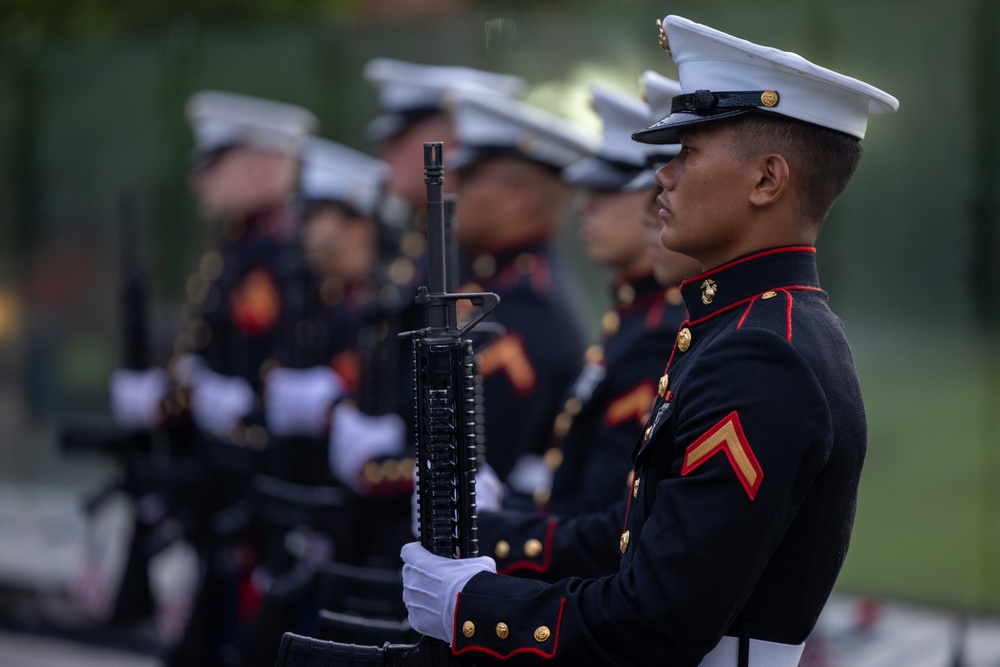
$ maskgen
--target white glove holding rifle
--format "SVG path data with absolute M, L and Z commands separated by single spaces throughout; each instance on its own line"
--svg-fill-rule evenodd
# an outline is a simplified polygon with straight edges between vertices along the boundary
M 342 379 L 328 366 L 318 366 L 304 369 L 276 368 L 270 371 L 266 377 L 264 391 L 264 403 L 267 427 L 274 434 L 280 437 L 300 436 L 313 437 L 325 434 L 329 426 L 330 412 L 334 404 L 344 393 Z
M 403 601 L 407 608 L 409 623 L 414 629 L 422 634 L 438 638 L 451 644 L 454 636 L 454 618 L 458 595 L 470 579 L 481 572 L 497 573 L 495 561 L 489 557 L 482 557 L 458 559 L 446 558 L 432 554 L 416 541 L 402 546 L 401 554 L 404 564 L 402 571 L 403 579 Z
M 160 423 L 162 418 L 160 404 L 168 390 L 169 379 L 166 372 L 158 367 L 145 370 L 116 369 L 111 375 L 109 385 L 111 414 L 119 427 L 130 432 L 154 430 Z
M 253 410 L 255 402 L 255 394 L 248 382 L 240 377 L 222 375 L 201 366 L 193 372 L 191 380 L 191 407 L 192 415 L 198 427 L 222 440 L 229 440 L 236 424 Z

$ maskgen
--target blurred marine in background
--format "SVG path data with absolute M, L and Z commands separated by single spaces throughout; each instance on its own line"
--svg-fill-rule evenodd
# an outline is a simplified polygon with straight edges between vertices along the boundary
M 655 166 L 670 160 L 679 150 L 679 144 L 645 145 L 634 142 L 630 136 L 637 127 L 654 122 L 669 112 L 670 99 L 681 91 L 678 82 L 648 71 L 642 79 L 645 102 L 600 86 L 592 87 L 593 105 L 603 124 L 603 141 L 596 154 L 569 166 L 563 176 L 582 189 L 583 223 L 581 230 L 591 260 L 616 271 L 611 287 L 612 307 L 603 315 L 601 338 L 587 349 L 579 375 L 570 390 L 553 425 L 551 440 L 543 458 L 547 470 L 540 471 L 540 485 L 534 497 L 537 506 L 532 512 L 512 512 L 508 503 L 503 513 L 479 513 L 480 546 L 495 559 L 499 572 L 532 576 L 546 574 L 551 563 L 549 533 L 554 523 L 551 514 L 563 518 L 604 508 L 627 495 L 633 484 L 629 455 L 645 424 L 657 391 L 657 380 L 649 371 L 664 364 L 677 329 L 687 314 L 679 286 L 684 277 L 700 273 L 701 265 L 691 258 L 665 249 L 659 239 L 659 228 L 648 221 L 660 189 L 653 176 Z M 608 560 L 613 562 L 616 551 L 607 549 Z
M 310 111 L 292 105 L 220 91 L 203 91 L 191 97 L 185 110 L 196 139 L 189 178 L 202 217 L 218 233 L 218 246 L 202 257 L 197 273 L 188 281 L 187 325 L 175 343 L 174 356 L 166 370 L 116 371 L 111 380 L 111 408 L 116 421 L 126 430 L 151 431 L 165 426 L 170 432 L 173 458 L 191 457 L 200 465 L 198 493 L 169 499 L 173 512 L 189 517 L 184 537 L 195 545 L 201 560 L 200 584 L 185 634 L 167 658 L 170 664 L 236 664 L 242 624 L 256 606 L 256 592 L 247 582 L 258 556 L 239 537 L 225 545 L 218 513 L 245 500 L 249 479 L 269 441 L 259 401 L 264 375 L 273 364 L 289 291 L 288 256 L 295 251 L 295 199 L 303 141 L 318 125 Z
M 584 350 L 582 300 L 576 280 L 554 243 L 569 219 L 572 189 L 561 177 L 562 170 L 592 152 L 592 137 L 568 120 L 508 96 L 455 90 L 452 95 L 458 146 L 445 154 L 445 165 L 457 178 L 457 234 L 468 274 L 459 291 L 497 293 L 501 304 L 484 322 L 499 324 L 499 331 L 478 350 L 478 369 L 483 379 L 485 458 L 498 477 L 510 488 L 510 499 L 531 498 L 538 485 L 536 472 L 564 391 L 572 382 Z

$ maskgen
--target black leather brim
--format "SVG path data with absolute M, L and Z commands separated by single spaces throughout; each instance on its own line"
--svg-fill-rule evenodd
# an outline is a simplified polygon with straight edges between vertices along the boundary
M 749 113 L 750 109 L 741 108 L 723 111 L 712 115 L 705 115 L 685 113 L 675 113 L 667 116 L 651 126 L 632 134 L 632 140 L 647 144 L 670 144 L 679 142 L 679 136 L 682 130 L 690 128 L 694 126 Z

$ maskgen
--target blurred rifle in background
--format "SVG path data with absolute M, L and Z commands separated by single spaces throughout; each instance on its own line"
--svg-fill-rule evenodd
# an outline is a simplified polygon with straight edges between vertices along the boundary
M 67 454 L 95 454 L 112 458 L 120 467 L 116 478 L 86 499 L 84 509 L 88 516 L 94 516 L 105 503 L 121 492 L 130 497 L 134 510 L 133 529 L 124 568 L 117 586 L 109 620 L 114 623 L 126 623 L 146 620 L 153 614 L 155 605 L 149 581 L 149 562 L 155 555 L 189 532 L 191 509 L 198 502 L 190 491 L 199 487 L 202 474 L 201 466 L 191 459 L 179 460 L 172 456 L 169 443 L 162 442 L 161 433 L 141 430 L 127 431 L 113 423 L 79 422 L 70 421 L 61 425 L 58 436 L 62 450 Z M 119 298 L 119 318 L 122 368 L 131 371 L 144 371 L 151 368 L 152 357 L 149 332 L 149 279 L 140 248 L 139 225 L 134 194 L 126 189 L 120 194 L 118 206 L 121 270 Z

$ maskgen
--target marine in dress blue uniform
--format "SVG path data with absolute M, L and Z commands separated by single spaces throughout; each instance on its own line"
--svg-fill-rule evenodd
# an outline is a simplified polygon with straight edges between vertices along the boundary
M 630 475 L 628 453 L 641 430 L 656 393 L 655 381 L 648 370 L 662 363 L 670 341 L 686 312 L 675 280 L 663 284 L 655 273 L 643 233 L 643 204 L 646 197 L 658 190 L 652 182 L 644 187 L 631 187 L 646 167 L 647 155 L 643 145 L 631 141 L 631 130 L 648 122 L 651 107 L 641 100 L 595 85 L 592 90 L 593 108 L 602 121 L 603 141 L 596 154 L 569 167 L 563 177 L 584 190 L 584 232 L 592 259 L 608 262 L 619 271 L 610 287 L 612 305 L 601 318 L 601 338 L 587 349 L 581 369 L 553 425 L 553 437 L 545 454 L 545 462 L 554 469 L 550 499 L 540 504 L 549 512 L 565 516 L 602 509 L 624 496 Z M 603 211 L 620 212 L 633 216 L 627 221 L 618 216 L 612 233 L 624 241 L 602 237 Z M 691 258 L 679 258 L 676 276 L 697 273 L 701 267 Z M 544 501 L 544 494 L 536 494 L 536 501 Z
M 565 518 L 586 511 L 602 510 L 631 490 L 630 450 L 642 430 L 656 393 L 656 376 L 650 371 L 664 363 L 679 324 L 687 314 L 678 285 L 684 277 L 701 272 L 701 266 L 691 258 L 666 250 L 659 241 L 659 221 L 649 222 L 659 209 L 648 206 L 659 192 L 653 172 L 677 153 L 678 145 L 644 145 L 631 141 L 633 128 L 654 122 L 669 112 L 670 98 L 681 91 L 679 82 L 648 71 L 642 77 L 644 105 L 634 98 L 594 86 L 594 108 L 603 121 L 603 142 L 597 154 L 575 163 L 563 174 L 567 179 L 591 190 L 584 202 L 591 223 L 587 245 L 594 259 L 627 261 L 630 268 L 612 283 L 612 306 L 601 319 L 602 338 L 587 349 L 581 371 L 553 425 L 553 437 L 542 461 L 554 471 L 551 493 L 547 486 L 535 492 L 536 512 L 515 514 L 507 502 L 504 513 L 480 513 L 478 525 L 481 550 L 495 558 L 499 572 L 547 579 L 551 574 L 551 528 L 555 522 L 539 519 L 537 510 Z M 639 264 L 620 238 L 608 239 L 608 231 L 629 240 L 645 226 L 647 248 Z M 629 205 L 635 208 L 635 229 L 620 218 Z M 604 216 L 616 216 L 614 229 L 601 230 Z M 609 571 L 617 567 L 617 553 L 607 550 Z
M 264 394 L 267 426 L 272 435 L 297 440 L 285 443 L 285 462 L 295 481 L 330 483 L 331 472 L 327 461 L 329 414 L 337 400 L 356 396 L 361 370 L 358 339 L 364 318 L 375 294 L 374 273 L 376 262 L 377 223 L 375 217 L 378 198 L 389 169 L 382 161 L 332 141 L 313 137 L 305 148 L 299 189 L 302 206 L 300 229 L 300 251 L 294 255 L 293 278 L 274 367 L 267 371 Z
M 283 103 L 218 91 L 201 91 L 190 98 L 186 111 L 195 136 L 191 180 L 203 217 L 218 228 L 220 244 L 201 258 L 198 269 L 187 282 L 188 301 L 184 307 L 185 327 L 176 340 L 168 374 L 157 368 L 140 375 L 118 372 L 112 379 L 112 407 L 118 421 L 128 428 L 153 429 L 166 423 L 179 429 L 190 417 L 189 389 L 194 379 L 193 369 L 203 370 L 202 377 L 232 378 L 240 408 L 207 425 L 219 437 L 257 445 L 267 438 L 263 429 L 232 430 L 238 420 L 254 409 L 254 396 L 261 383 L 261 367 L 272 354 L 282 310 L 283 288 L 279 259 L 294 238 L 293 196 L 300 143 L 318 125 L 314 116 L 305 109 Z
M 193 415 L 200 428 L 220 439 L 260 450 L 268 444 L 257 397 L 279 341 L 288 283 L 287 260 L 295 251 L 295 189 L 301 144 L 319 123 L 306 109 L 287 104 L 218 91 L 203 91 L 190 98 L 186 111 L 196 138 L 192 180 L 203 214 L 221 228 L 221 244 L 201 258 L 198 271 L 188 282 L 187 327 L 175 343 L 174 374 L 182 390 L 190 385 Z M 251 183 L 239 166 L 228 166 L 231 161 L 266 161 L 267 183 Z M 234 400 L 216 402 L 223 395 Z
M 497 323 L 503 329 L 495 338 L 480 344 L 478 370 L 483 379 L 485 460 L 515 491 L 529 495 L 535 490 L 532 481 L 520 482 L 518 469 L 522 455 L 537 458 L 544 449 L 560 396 L 573 380 L 584 349 L 582 330 L 582 297 L 567 266 L 555 248 L 554 240 L 569 211 L 570 187 L 560 178 L 560 170 L 591 153 L 593 140 L 567 120 L 507 96 L 454 89 L 452 99 L 458 147 L 445 154 L 445 167 L 458 178 L 457 235 L 471 267 L 471 275 L 459 291 L 490 291 L 500 296 L 500 306 L 484 321 Z
M 414 302 L 418 287 L 426 284 L 426 191 L 423 168 L 423 141 L 443 141 L 447 147 L 455 145 L 453 120 L 446 103 L 447 91 L 457 89 L 478 93 L 519 95 L 527 85 L 520 77 L 463 67 L 426 65 L 378 57 L 365 65 L 364 76 L 376 88 L 380 113 L 368 126 L 369 137 L 378 147 L 378 155 L 390 168 L 378 201 L 380 265 L 374 273 L 375 293 L 360 330 L 359 351 L 361 370 L 355 402 L 339 405 L 334 413 L 330 441 L 330 462 L 339 478 L 364 498 L 358 503 L 361 550 L 355 559 L 374 567 L 399 567 L 398 546 L 411 539 L 410 502 L 414 487 L 415 395 L 412 340 L 399 338 L 398 333 L 417 330 L 427 325 L 425 306 Z M 456 179 L 448 177 L 445 184 L 453 185 Z
M 396 334 L 426 326 L 425 308 L 414 302 L 418 287 L 426 283 L 425 255 L 426 195 L 423 168 L 423 142 L 442 141 L 449 145 L 455 144 L 453 122 L 445 101 L 447 91 L 453 88 L 521 94 L 527 83 L 519 77 L 464 67 L 427 65 L 387 58 L 374 58 L 364 66 L 363 76 L 377 91 L 379 113 L 369 124 L 366 132 L 389 169 L 378 203 L 380 265 L 375 273 L 377 294 L 362 332 L 362 374 L 358 406 L 364 413 L 375 416 L 393 413 L 403 416 L 409 442 L 413 442 L 415 421 L 412 353 L 410 340 L 400 340 Z M 370 461 L 360 456 L 361 468 L 348 476 L 362 493 L 372 496 L 394 496 L 413 492 L 412 458 L 388 456 L 376 446 Z
M 271 444 L 258 400 L 264 374 L 272 363 L 281 332 L 289 286 L 286 260 L 294 250 L 295 220 L 294 198 L 302 142 L 319 125 L 312 113 L 298 106 L 220 91 L 201 91 L 190 98 L 185 111 L 196 138 L 191 180 L 202 216 L 220 230 L 220 244 L 201 259 L 197 273 L 188 281 L 187 327 L 176 341 L 171 369 L 177 390 L 165 397 L 161 411 L 168 419 L 182 419 L 188 410 L 199 432 L 197 455 L 203 460 L 205 481 L 197 489 L 204 497 L 183 497 L 187 511 L 197 514 L 199 533 L 189 532 L 186 537 L 195 542 L 206 565 L 184 639 L 168 653 L 167 664 L 224 663 L 224 656 L 238 653 L 245 620 L 253 614 L 257 601 L 251 585 L 243 586 L 258 555 L 248 540 L 223 544 L 214 521 L 219 510 L 245 499 L 251 472 L 264 462 L 262 452 Z
M 591 549 L 614 533 L 620 561 L 617 571 L 598 578 L 567 578 L 552 584 L 495 575 L 487 558 L 453 561 L 433 557 L 415 543 L 404 546 L 404 595 L 413 627 L 451 641 L 454 652 L 484 665 L 503 658 L 507 664 L 667 664 L 684 666 L 797 665 L 804 643 L 831 590 L 847 551 L 866 443 L 864 407 L 846 336 L 818 281 L 813 243 L 779 243 L 815 237 L 830 207 L 854 171 L 870 113 L 891 113 L 899 103 L 886 93 L 777 49 L 762 47 L 676 16 L 666 17 L 662 38 L 677 63 L 682 87 L 669 116 L 634 135 L 638 141 L 682 141 L 681 154 L 657 172 L 664 245 L 697 257 L 709 270 L 682 283 L 688 313 L 658 386 L 658 399 L 633 456 L 635 479 L 628 500 L 603 514 L 582 517 L 552 528 L 553 564 L 565 548 Z M 824 146 L 827 159 L 818 164 L 802 158 L 802 150 Z M 810 173 L 827 187 L 822 193 L 790 178 Z M 742 154 L 740 141 L 759 142 Z
M 283 631 L 313 626 L 303 621 L 314 611 L 319 569 L 329 556 L 348 562 L 363 544 L 358 538 L 361 518 L 350 493 L 339 485 L 328 464 L 329 417 L 337 403 L 355 397 L 359 378 L 358 335 L 365 311 L 374 294 L 373 280 L 376 256 L 376 204 L 388 170 L 384 162 L 327 139 L 311 138 L 304 148 L 299 184 L 300 209 L 299 248 L 288 254 L 288 282 L 274 366 L 266 372 L 263 395 L 266 423 L 271 438 L 264 470 L 269 478 L 281 478 L 281 483 L 257 476 L 254 496 L 261 558 L 250 581 L 271 583 L 260 587 L 263 599 L 241 651 L 242 666 L 273 666 Z

